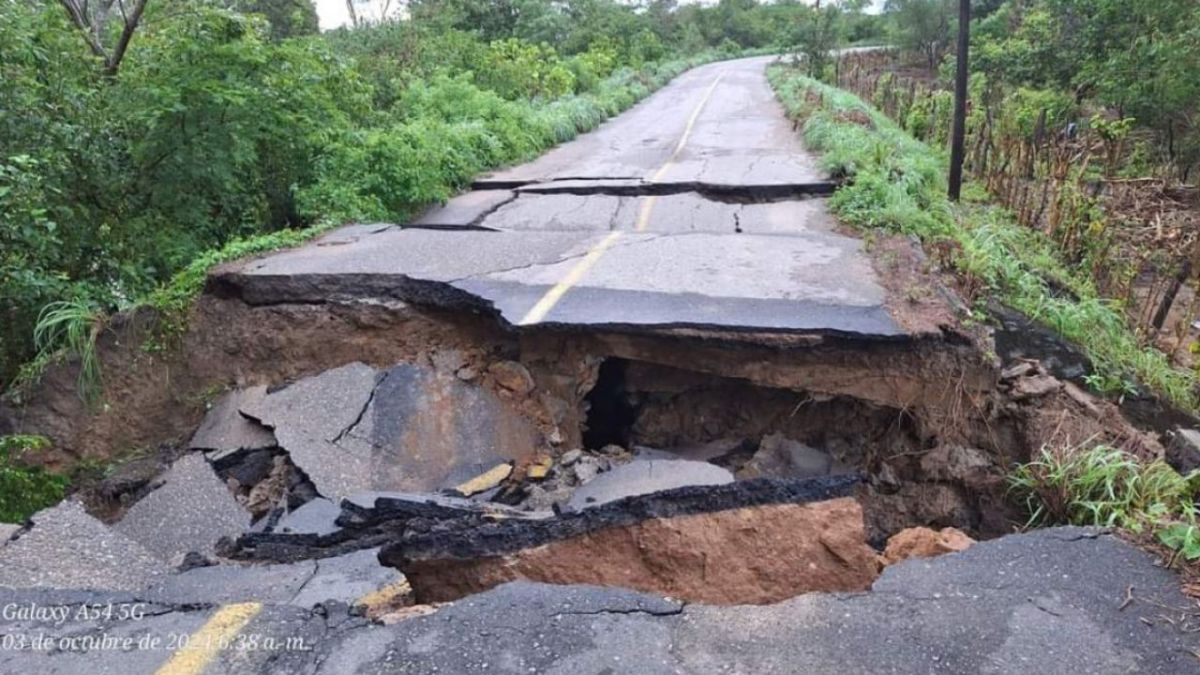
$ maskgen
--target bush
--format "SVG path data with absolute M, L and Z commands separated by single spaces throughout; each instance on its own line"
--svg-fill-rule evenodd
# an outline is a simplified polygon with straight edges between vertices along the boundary
M 0 436 L 0 523 L 21 523 L 34 513 L 60 501 L 65 494 L 68 482 L 66 477 L 35 467 L 27 467 L 21 462 L 29 461 L 39 452 L 49 447 L 47 439 L 36 436 Z

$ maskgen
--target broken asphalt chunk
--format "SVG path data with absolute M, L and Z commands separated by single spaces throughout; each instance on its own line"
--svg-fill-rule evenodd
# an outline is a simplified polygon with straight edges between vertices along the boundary
M 516 579 L 568 584 L 580 583 L 624 586 L 702 602 L 770 602 L 808 591 L 862 590 L 870 586 L 878 571 L 875 553 L 866 543 L 861 506 L 847 496 L 857 482 L 857 477 L 841 476 L 799 481 L 763 479 L 712 486 L 693 486 L 621 499 L 579 512 L 548 519 L 452 522 L 426 533 L 411 533 L 383 548 L 380 560 L 401 570 L 408 578 L 418 602 L 447 602 Z
M 142 545 L 105 525 L 85 512 L 78 502 L 70 500 L 33 515 L 31 528 L 0 549 L 0 586 L 15 588 L 31 588 L 86 589 L 132 591 L 140 590 L 156 579 L 170 573 L 169 568 Z
M 733 482 L 735 477 L 727 470 L 709 463 L 678 460 L 644 459 L 626 463 L 600 474 L 577 489 L 572 495 L 568 503 L 569 508 L 576 510 L 597 506 L 628 497 L 689 486 L 721 485 Z
M 281 446 L 287 450 L 293 463 L 307 474 L 320 494 L 334 500 L 362 492 L 388 490 L 431 492 L 452 487 L 502 462 L 506 462 L 532 454 L 537 434 L 532 425 L 488 390 L 418 364 L 401 364 L 381 373 L 361 363 L 352 363 L 302 380 L 266 396 L 261 403 L 245 411 L 273 428 Z
M 137 541 L 165 562 L 194 551 L 210 557 L 214 552 L 216 543 L 224 537 L 238 537 L 251 525 L 251 515 L 240 505 L 201 455 L 192 453 L 181 458 L 165 473 L 163 484 L 136 503 L 113 528 Z
M 210 451 L 209 459 L 216 460 L 238 451 L 269 448 L 277 445 L 271 431 L 257 422 L 246 417 L 241 412 L 241 408 L 253 406 L 266 395 L 266 386 L 259 386 L 230 392 L 218 398 L 189 442 L 188 449 Z

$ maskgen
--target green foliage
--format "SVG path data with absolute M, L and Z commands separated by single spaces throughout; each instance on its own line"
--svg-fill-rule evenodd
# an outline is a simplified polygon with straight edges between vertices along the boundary
M 1096 368 L 1096 382 L 1108 384 L 1111 393 L 1127 393 L 1133 379 L 1157 391 L 1183 409 L 1200 410 L 1195 391 L 1198 380 L 1193 372 L 1174 368 L 1164 353 L 1142 346 L 1127 325 L 1121 309 L 1100 298 L 1088 274 L 1062 262 L 1051 241 L 1038 232 L 1022 227 L 1003 209 L 965 202 L 953 206 L 946 197 L 946 161 L 942 153 L 912 138 L 888 118 L 849 93 L 830 87 L 779 65 L 768 70 L 768 77 L 789 113 L 804 120 L 804 135 L 808 146 L 823 153 L 821 161 L 828 172 L 853 179 L 832 197 L 831 206 L 844 220 L 858 226 L 914 234 L 927 243 L 952 241 L 957 252 L 955 263 L 960 273 L 982 286 L 980 293 L 998 300 L 1043 323 L 1083 348 Z M 1049 280 L 1070 289 L 1074 297 L 1063 297 L 1051 290 Z
M 930 71 L 935 71 L 952 40 L 957 24 L 957 2 L 953 0 L 888 0 L 885 9 L 892 16 L 894 24 L 893 41 L 904 49 L 922 55 Z
M 1123 451 L 1102 445 L 1088 447 L 1044 448 L 1032 461 L 1017 466 L 1009 478 L 1012 489 L 1023 502 L 1030 516 L 1028 525 L 1068 524 L 1124 528 L 1136 532 L 1151 532 L 1165 545 L 1177 551 L 1188 560 L 1200 559 L 1200 532 L 1197 528 L 1195 503 L 1200 482 L 1200 471 L 1183 476 L 1161 460 L 1143 462 Z
M 270 24 L 270 35 L 273 40 L 281 40 L 295 37 L 315 35 L 319 32 L 319 20 L 313 0 L 236 0 L 233 6 L 237 11 L 248 14 L 261 14 Z
M 1194 76 L 1200 66 L 1200 5 L 1192 0 L 1028 0 L 1008 1 L 997 11 L 977 23 L 972 39 L 973 69 L 986 73 L 997 83 L 1063 91 L 1080 100 L 1086 98 L 1115 110 L 1118 117 L 1131 117 L 1158 133 L 1165 158 L 1180 167 L 1184 180 L 1200 160 L 1200 126 L 1197 122 L 1197 103 L 1200 99 L 1200 80 Z
M 556 98 L 574 90 L 574 75 L 559 58 L 555 49 L 547 44 L 536 45 L 515 38 L 491 42 L 476 77 L 480 85 L 496 92 L 506 99 Z
M 15 435 L 11 436 L 0 436 L 0 523 L 21 523 L 37 511 L 59 502 L 64 496 L 68 482 L 66 477 L 36 467 L 26 466 L 25 463 L 36 461 L 36 455 L 49 447 L 49 440 L 38 436 Z

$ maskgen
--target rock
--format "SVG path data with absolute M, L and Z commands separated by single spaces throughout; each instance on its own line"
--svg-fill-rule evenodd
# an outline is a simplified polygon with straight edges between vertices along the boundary
M 684 460 L 637 460 L 619 466 L 598 476 L 577 489 L 568 502 L 569 507 L 576 510 L 585 509 L 628 497 L 688 486 L 720 485 L 733 482 L 734 477 L 728 470 L 703 462 L 692 462 Z
M 418 364 L 401 364 L 381 373 L 359 362 L 309 377 L 268 395 L 252 414 L 274 428 L 281 446 L 287 450 L 294 465 L 306 473 L 322 496 L 336 500 L 359 492 L 380 491 L 432 492 L 453 487 L 501 463 L 531 456 L 538 445 L 538 433 L 527 420 L 486 389 Z
M 468 382 L 475 380 L 478 376 L 478 372 L 473 368 L 464 366 L 456 371 L 455 375 L 461 380 Z
M 342 510 L 332 501 L 324 498 L 315 498 L 283 516 L 275 526 L 274 531 L 283 533 L 325 535 L 335 532 L 339 529 L 335 522 Z
M 443 558 L 409 562 L 403 566 L 419 602 L 449 601 L 514 580 L 522 579 L 559 584 L 590 584 L 637 589 L 694 602 L 717 604 L 771 603 L 806 592 L 857 591 L 867 590 L 879 572 L 875 553 L 865 542 L 861 507 L 852 498 L 843 498 L 807 504 L 773 504 L 696 514 L 646 519 L 629 525 L 607 528 L 501 555 L 466 560 Z
M 644 459 L 686 460 L 712 462 L 725 457 L 738 450 L 747 442 L 743 439 L 720 439 L 706 443 L 661 449 L 643 447 L 639 446 L 634 448 L 634 457 Z
M 82 589 L 138 591 L 172 571 L 166 564 L 137 542 L 110 528 L 86 513 L 78 502 L 69 500 L 31 516 L 32 527 L 0 549 L 0 586 L 12 588 L 33 588 Z
M 401 622 L 410 619 L 426 616 L 435 612 L 440 608 L 440 605 L 434 604 L 424 604 L 401 608 L 385 614 L 379 617 L 378 621 L 387 627 Z
M 963 551 L 976 542 L 960 530 L 952 527 L 943 528 L 940 532 L 926 527 L 906 528 L 889 538 L 883 556 L 887 565 L 891 565 L 912 558 L 931 558 L 947 553 Z
M 210 459 L 218 459 L 228 454 L 241 450 L 269 448 L 276 445 L 275 438 L 269 429 L 243 415 L 240 408 L 254 405 L 266 395 L 266 386 L 259 386 L 230 392 L 220 397 L 210 409 L 189 443 L 188 449 L 211 451 Z
M 513 468 L 511 464 L 503 463 L 497 465 L 488 471 L 454 487 L 453 491 L 465 498 L 491 489 L 497 486 L 511 475 Z
M 253 486 L 246 497 L 245 506 L 251 513 L 253 517 L 258 518 L 276 508 L 287 504 L 287 494 L 291 477 L 291 466 L 286 457 L 282 455 L 273 457 L 271 470 L 267 477 Z
M 869 534 L 872 540 L 882 544 L 886 536 L 906 528 L 915 523 L 923 523 L 938 527 L 952 526 L 965 527 L 977 522 L 979 516 L 967 495 L 968 490 L 962 487 L 943 483 L 906 483 L 893 493 L 883 494 L 873 491 L 864 497 L 864 506 Z
M 529 465 L 526 472 L 526 477 L 533 480 L 541 480 L 547 477 L 553 465 L 553 460 L 549 455 L 539 457 L 535 462 Z
M 599 458 L 588 455 L 579 457 L 571 466 L 579 485 L 585 484 L 595 479 L 601 470 L 601 463 Z
M 970 487 L 980 487 L 994 485 L 1004 480 L 998 466 L 987 454 L 980 450 L 963 446 L 951 445 L 940 445 L 922 456 L 920 464 L 922 472 L 929 478 L 949 482 L 957 482 Z
M 577 462 L 583 455 L 582 450 L 578 449 L 572 449 L 563 454 L 560 460 L 560 464 L 563 466 L 570 466 Z
M 164 483 L 132 506 L 114 528 L 140 543 L 166 562 L 177 555 L 194 551 L 212 556 L 217 541 L 223 537 L 237 537 L 251 525 L 251 516 L 237 501 L 200 454 L 190 454 L 178 460 L 164 476 Z
M 216 563 L 207 557 L 195 551 L 175 556 L 172 560 L 172 566 L 179 572 L 186 572 L 197 568 L 211 566 Z
M 743 480 L 766 476 L 794 478 L 804 478 L 821 476 L 833 473 L 850 473 L 852 469 L 838 463 L 831 454 L 786 438 L 782 434 L 776 433 L 763 438 L 759 449 L 749 461 L 738 470 L 737 479 Z
M 1196 469 L 1200 468 L 1200 430 L 1179 428 L 1171 434 L 1171 440 L 1166 449 L 1166 458 L 1169 464 L 1181 473 L 1185 474 Z
M 162 473 L 163 467 L 155 457 L 143 457 L 118 464 L 102 479 L 97 487 L 99 493 L 110 499 L 114 499 L 123 503 L 133 498 L 136 492 L 148 485 Z
M 534 381 L 528 370 L 520 363 L 513 361 L 500 361 L 489 366 L 488 372 L 501 387 L 520 395 L 529 394 L 535 387 Z
M 1036 372 L 1037 368 L 1035 362 L 1026 361 L 1022 361 L 1002 371 L 999 378 L 1004 381 L 1013 380 Z
M 1053 376 L 1045 375 L 1038 375 L 1030 377 L 1024 377 L 1014 382 L 1011 396 L 1015 400 L 1024 400 L 1042 397 L 1059 390 L 1062 386 L 1062 382 Z
M 1073 400 L 1081 406 L 1092 416 L 1099 419 L 1103 415 L 1096 403 L 1095 398 L 1070 381 L 1064 381 L 1063 386 L 1064 392 Z

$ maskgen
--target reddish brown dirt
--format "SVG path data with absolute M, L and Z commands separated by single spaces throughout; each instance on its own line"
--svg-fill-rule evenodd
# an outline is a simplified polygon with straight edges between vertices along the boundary
M 895 564 L 911 558 L 931 558 L 947 553 L 962 551 L 970 547 L 975 541 L 956 528 L 944 528 L 938 531 L 925 527 L 903 529 L 889 539 L 883 555 L 886 564 Z
M 856 500 L 845 498 L 816 503 L 774 505 L 642 521 L 633 526 L 612 528 L 499 557 L 465 561 L 429 559 L 404 569 L 420 603 L 454 600 L 518 578 L 557 584 L 592 584 L 620 586 L 710 604 L 769 604 L 806 592 L 868 590 L 880 568 L 874 551 L 865 544 L 862 511 Z

